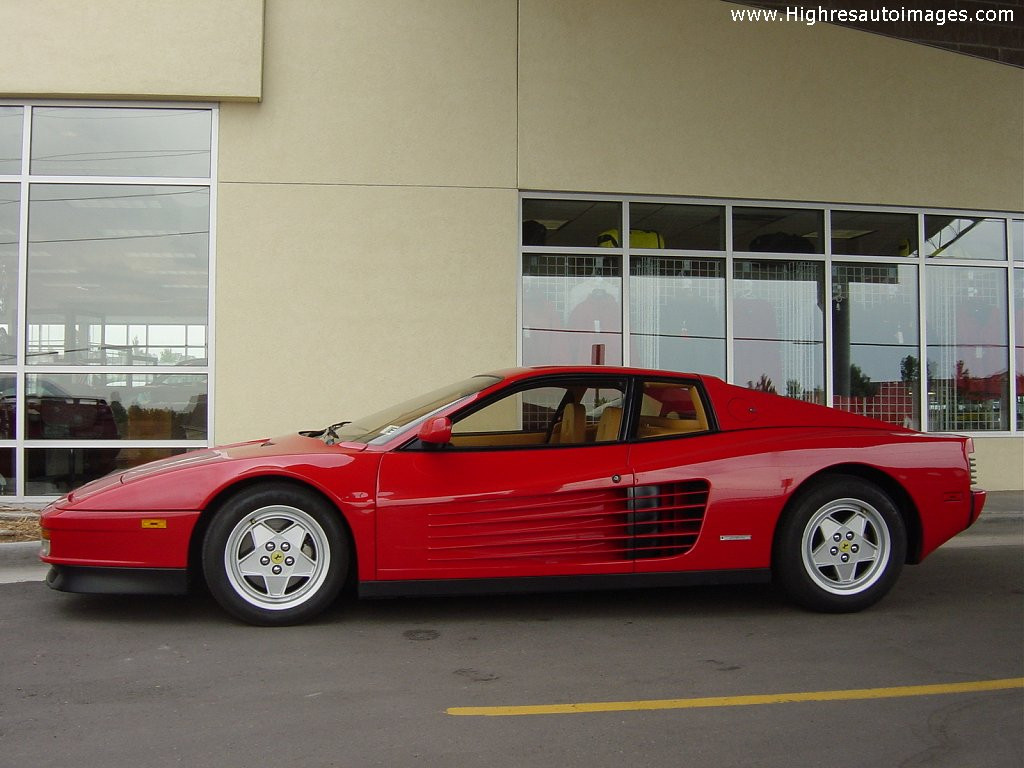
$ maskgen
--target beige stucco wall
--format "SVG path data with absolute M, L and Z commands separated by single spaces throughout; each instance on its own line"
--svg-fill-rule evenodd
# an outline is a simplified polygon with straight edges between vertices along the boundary
M 326 3 L 312 0 L 272 0 L 267 4 L 266 27 L 264 101 L 258 108 L 230 103 L 222 109 L 220 174 L 223 181 L 323 184 L 410 185 L 514 188 L 516 183 L 516 0 L 350 0 Z
M 992 491 L 1024 489 L 1024 437 L 974 437 L 975 455 L 978 473 L 978 486 Z
M 516 246 L 506 235 L 516 227 L 517 197 L 513 190 L 439 188 L 229 184 L 221 187 L 218 241 L 215 429 L 218 442 L 256 437 L 313 427 L 360 415 L 463 377 L 514 363 L 516 342 L 515 314 Z
M 1008 210 L 1024 210 L 1024 73 L 1020 69 L 827 24 L 731 22 L 729 10 L 737 6 L 713 0 L 620 2 L 616 0 L 522 0 L 520 18 L 519 132 L 520 186 L 528 189 L 670 194 Z
M 3 0 L 0 4 L 0 97 L 167 99 L 213 100 L 259 100 L 261 93 L 263 0 L 33 0 Z

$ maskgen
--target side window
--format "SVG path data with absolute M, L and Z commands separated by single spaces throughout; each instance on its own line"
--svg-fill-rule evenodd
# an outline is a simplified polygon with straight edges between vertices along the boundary
M 644 381 L 642 388 L 642 396 L 636 436 L 641 440 L 674 435 L 702 432 L 709 430 L 707 414 L 699 389 L 695 385 L 683 382 L 670 382 Z
M 514 392 L 454 421 L 451 445 L 456 448 L 500 448 L 540 446 L 582 445 L 616 441 L 621 431 L 624 383 L 619 381 L 559 380 L 557 384 L 547 383 Z

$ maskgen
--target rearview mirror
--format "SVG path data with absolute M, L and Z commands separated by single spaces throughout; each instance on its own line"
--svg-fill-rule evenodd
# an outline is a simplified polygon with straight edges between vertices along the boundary
M 442 445 L 450 442 L 452 434 L 452 424 L 451 419 L 445 416 L 440 416 L 429 419 L 422 424 L 418 432 L 418 437 L 422 443 L 436 445 Z

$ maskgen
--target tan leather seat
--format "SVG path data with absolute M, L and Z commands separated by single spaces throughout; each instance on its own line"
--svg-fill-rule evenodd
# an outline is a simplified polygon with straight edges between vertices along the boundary
M 581 444 L 585 442 L 586 436 L 586 413 L 584 407 L 580 404 L 570 403 L 564 407 L 558 434 L 558 444 Z
M 607 442 L 617 440 L 620 428 L 622 415 L 622 407 L 607 406 L 603 411 L 600 417 L 597 427 L 595 442 Z

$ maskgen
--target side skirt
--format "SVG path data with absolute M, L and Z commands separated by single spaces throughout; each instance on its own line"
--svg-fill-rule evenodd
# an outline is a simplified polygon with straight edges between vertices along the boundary
M 406 596 L 433 596 L 484 595 L 607 590 L 753 583 L 766 583 L 770 581 L 770 569 L 732 570 L 662 573 L 612 574 L 588 576 L 569 576 L 475 579 L 369 581 L 358 584 L 359 598 L 386 598 Z

